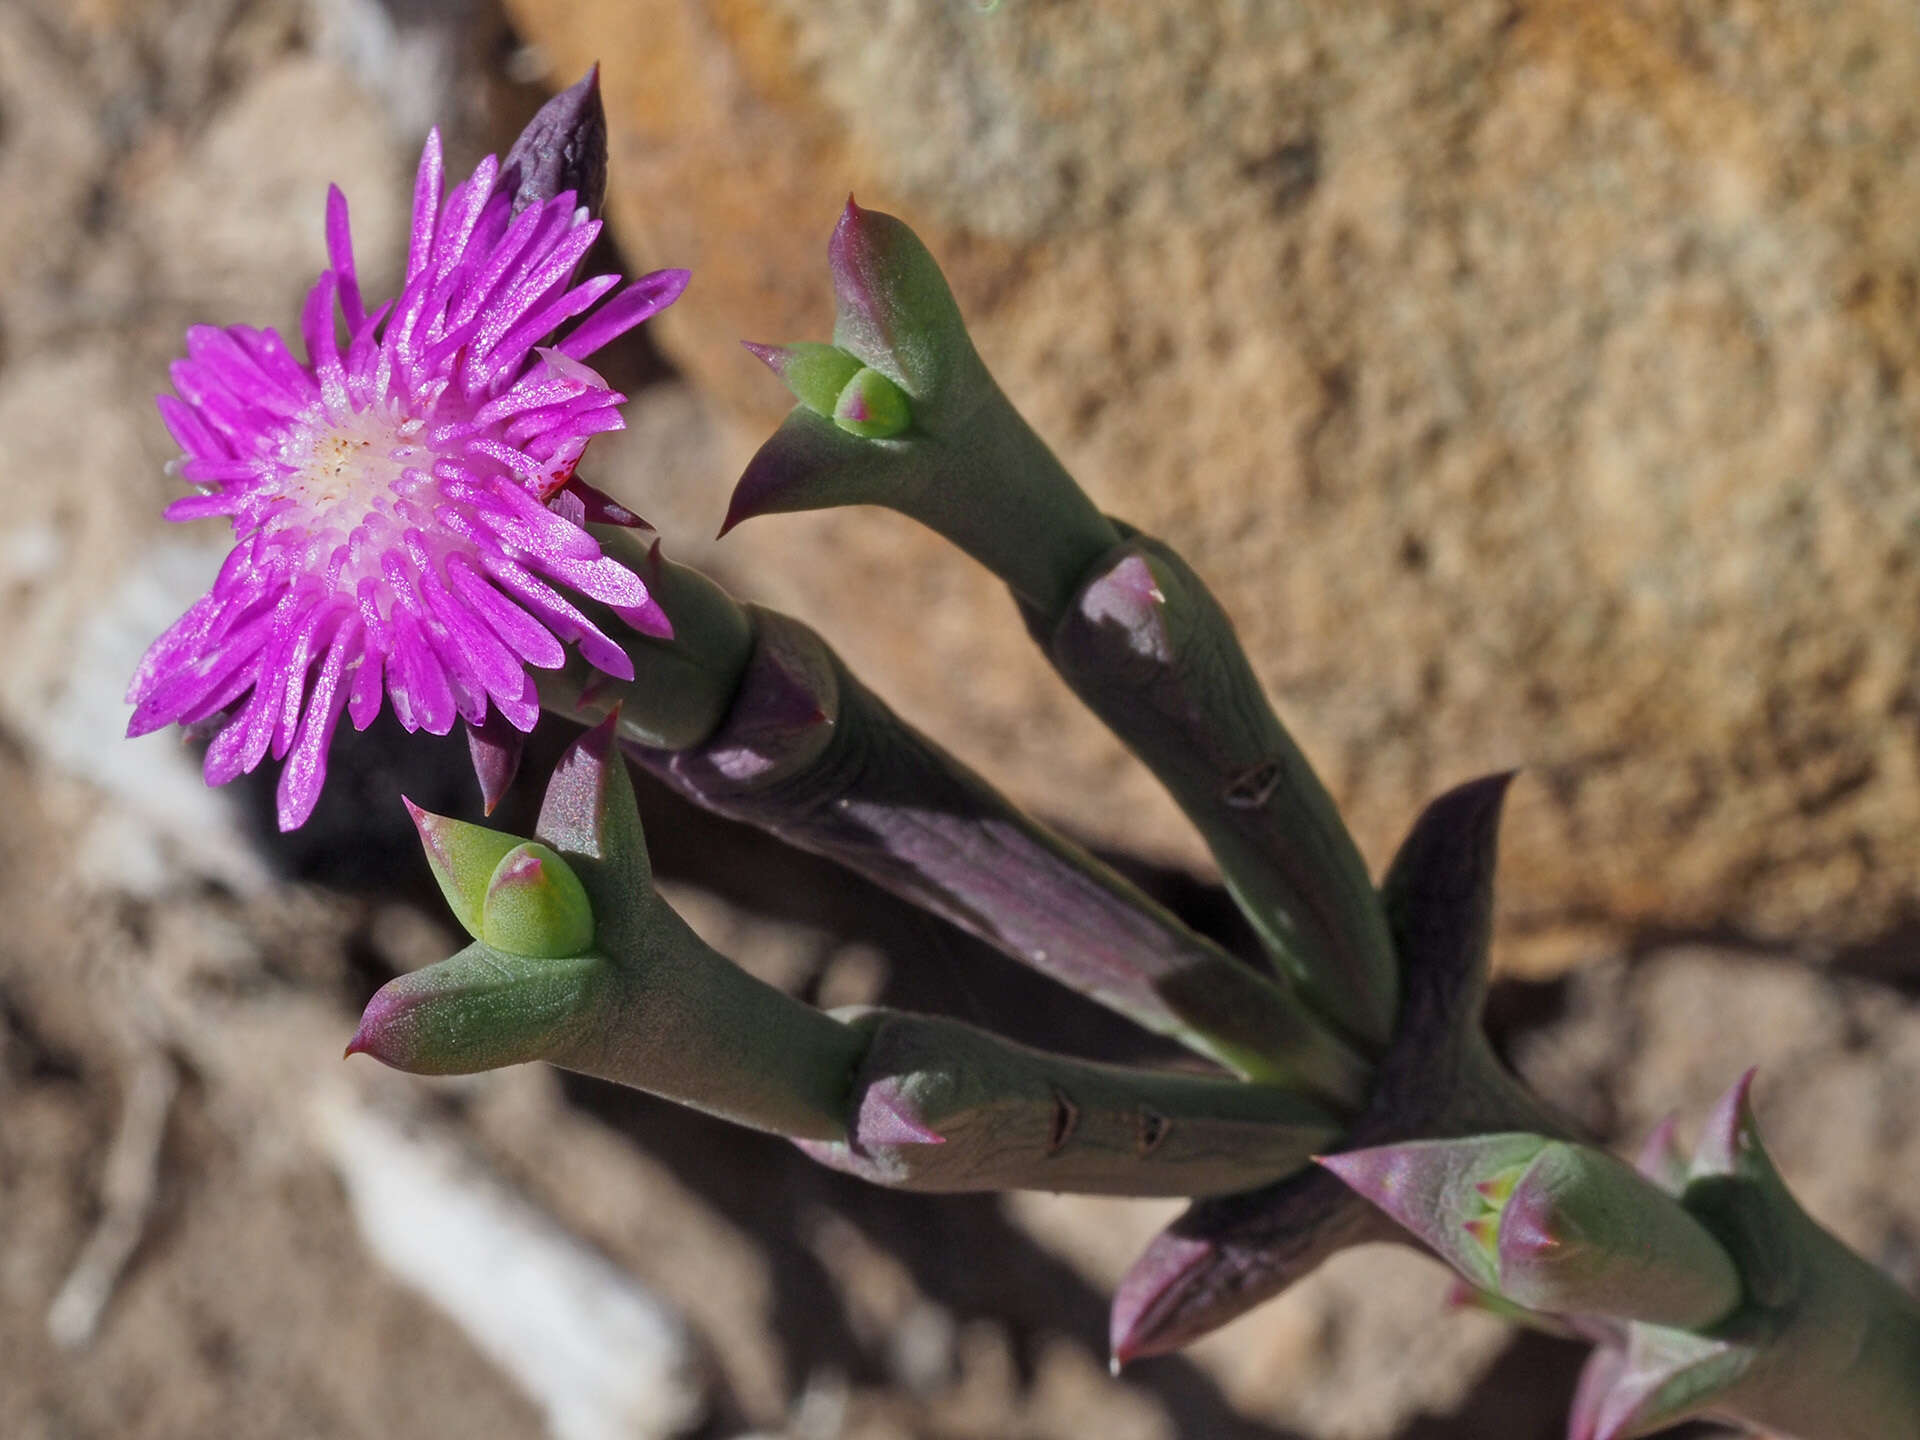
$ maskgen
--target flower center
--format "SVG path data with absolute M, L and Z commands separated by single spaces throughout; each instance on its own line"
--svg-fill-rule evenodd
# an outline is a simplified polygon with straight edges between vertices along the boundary
M 393 515 L 397 499 L 413 486 L 404 483 L 410 470 L 423 480 L 432 460 L 426 446 L 415 443 L 423 422 L 375 407 L 353 413 L 336 423 L 318 419 L 289 426 L 278 455 L 282 478 L 280 497 L 294 513 L 287 518 L 312 532 L 344 537 L 366 521 Z

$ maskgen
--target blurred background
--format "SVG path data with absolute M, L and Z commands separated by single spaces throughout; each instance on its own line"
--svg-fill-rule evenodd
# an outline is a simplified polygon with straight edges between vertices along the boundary
M 1404 1250 L 1357 1251 L 1184 1356 L 1105 1375 L 1105 1298 L 1171 1206 L 1059 1197 L 898 1197 L 813 1169 L 781 1143 L 536 1067 L 429 1085 L 338 1057 L 360 1005 L 384 979 L 456 947 L 397 798 L 475 815 L 463 746 L 376 728 L 340 743 L 322 811 L 296 836 L 272 832 L 271 771 L 215 794 L 177 735 L 124 742 L 121 691 L 145 644 L 210 581 L 226 532 L 158 521 L 178 487 L 152 400 L 190 322 L 292 325 L 323 254 L 325 186 L 348 192 L 368 291 L 392 290 L 420 140 L 438 122 L 460 174 L 597 59 L 612 125 L 609 266 L 692 266 L 693 289 L 605 366 L 633 399 L 626 433 L 595 443 L 590 474 L 738 593 L 806 617 L 896 706 L 1045 817 L 1103 850 L 1195 923 L 1231 935 L 1232 916 L 1169 802 L 1051 679 L 995 585 L 897 516 L 871 511 L 760 520 L 713 544 L 728 488 L 787 400 L 735 341 L 824 338 L 831 320 L 824 243 L 846 194 L 909 219 L 946 266 L 989 365 L 1102 506 L 1175 543 L 1213 584 L 1377 868 L 1427 797 L 1477 772 L 1525 766 L 1504 840 L 1493 1028 L 1533 1083 L 1622 1146 L 1676 1108 L 1689 1131 L 1742 1067 L 1759 1064 L 1762 1128 L 1810 1209 L 1911 1284 L 1920 1271 L 1920 33 L 1912 6 L 1881 0 L 1775 7 L 1748 0 L 1265 0 L 1193 5 L 941 0 L 0 0 L 0 1434 L 10 1437 L 1028 1437 L 1496 1440 L 1557 1436 L 1580 1351 L 1445 1308 L 1446 1276 Z M 1126 1055 L 1137 1039 L 924 916 L 649 788 L 641 798 L 664 888 L 712 944 L 805 998 L 935 1009 L 1079 1052 Z M 503 819 L 522 823 L 543 771 L 537 754 Z

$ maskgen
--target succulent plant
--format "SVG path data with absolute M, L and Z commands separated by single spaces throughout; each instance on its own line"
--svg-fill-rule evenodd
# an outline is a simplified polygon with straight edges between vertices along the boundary
M 1178 1348 L 1279 1292 L 1343 1247 L 1391 1237 L 1424 1247 L 1458 1271 L 1474 1304 L 1594 1342 L 1568 1434 L 1616 1440 L 1705 1413 L 1814 1440 L 1920 1435 L 1920 1306 L 1799 1209 L 1762 1149 L 1743 1076 L 1686 1160 L 1665 1125 L 1633 1167 L 1605 1153 L 1528 1092 L 1494 1055 L 1482 1029 L 1497 828 L 1508 776 L 1458 786 L 1427 807 L 1377 887 L 1326 790 L 1267 702 L 1221 606 L 1171 547 L 1099 512 L 991 379 L 933 257 L 901 220 L 848 203 L 827 249 L 839 314 L 831 341 L 752 346 L 799 402 L 740 477 L 725 528 L 780 511 L 879 503 L 922 521 L 1006 583 L 1031 634 L 1067 684 L 1159 778 L 1205 840 L 1266 955 L 1251 966 L 1189 928 L 1092 855 L 1038 823 L 889 710 L 812 631 L 668 560 L 638 518 L 573 474 L 590 434 L 618 423 L 617 400 L 578 359 L 679 292 L 683 274 L 661 271 L 593 309 L 611 284 L 572 281 L 604 166 L 604 128 L 592 75 L 544 111 L 513 151 L 440 202 L 437 148 L 423 165 L 407 287 L 396 310 L 365 311 L 353 280 L 343 204 L 328 207 L 332 270 L 315 290 L 304 367 L 267 331 L 197 332 L 164 412 L 205 495 L 179 513 L 233 515 L 242 556 L 267 557 L 267 587 L 242 562 L 156 646 L 135 682 L 135 729 L 232 712 L 208 754 L 215 780 L 290 751 L 282 820 L 310 810 L 341 708 L 362 724 L 388 695 L 405 719 L 442 732 L 463 717 L 488 810 L 511 779 L 536 708 L 589 724 L 556 769 L 531 838 L 413 810 L 432 871 L 473 943 L 448 960 L 389 982 L 370 1002 L 349 1049 L 422 1074 L 456 1074 L 538 1059 L 630 1085 L 792 1140 L 816 1160 L 881 1184 L 927 1191 L 1030 1188 L 1193 1198 L 1118 1287 L 1110 1337 L 1116 1364 Z M 821 1013 L 754 979 L 698 938 L 655 891 L 626 763 L 640 764 L 693 801 L 832 858 L 1193 1053 L 1204 1070 L 1102 1065 L 1029 1048 L 956 1021 L 873 1008 Z M 344 360 L 329 343 L 336 297 L 353 335 Z

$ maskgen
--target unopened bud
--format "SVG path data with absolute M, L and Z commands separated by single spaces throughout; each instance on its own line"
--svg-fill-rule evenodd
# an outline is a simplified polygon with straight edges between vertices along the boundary
M 878 370 L 869 367 L 860 369 L 847 383 L 838 397 L 832 413 L 835 423 L 843 430 L 865 439 L 891 438 L 905 431 L 911 425 L 911 409 L 904 393 L 899 386 Z
M 489 880 L 482 905 L 481 938 L 489 945 L 508 953 L 537 958 L 561 958 L 578 954 L 591 946 L 594 936 L 594 918 L 590 901 L 578 877 L 556 852 L 535 840 L 518 844 L 498 862 Z

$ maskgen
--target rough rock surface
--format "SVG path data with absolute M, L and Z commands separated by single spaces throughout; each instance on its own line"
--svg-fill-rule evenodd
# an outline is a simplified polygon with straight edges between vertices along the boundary
M 1920 261 L 1920 35 L 1902 5 L 1403 0 L 1182 6 L 1011 1 L 988 12 L 949 0 L 690 5 L 679 0 L 509 0 L 559 76 L 604 61 L 619 179 L 611 211 L 629 247 L 649 263 L 691 263 L 698 280 L 661 332 L 684 370 L 757 437 L 784 398 L 730 340 L 818 337 L 828 320 L 823 242 L 845 193 L 909 217 L 948 265 L 990 365 L 1099 501 L 1180 546 L 1226 601 L 1256 662 L 1377 863 L 1432 792 L 1478 771 L 1525 765 L 1503 884 L 1508 960 L 1544 969 L 1633 928 L 1858 944 L 1902 923 L 1920 894 L 1920 757 L 1915 682 L 1920 585 Z M 722 548 L 754 590 L 813 617 L 905 709 L 1036 806 L 1107 840 L 1187 858 L 1195 853 L 1170 808 L 1043 674 L 990 584 L 899 520 L 859 513 L 755 522 Z

